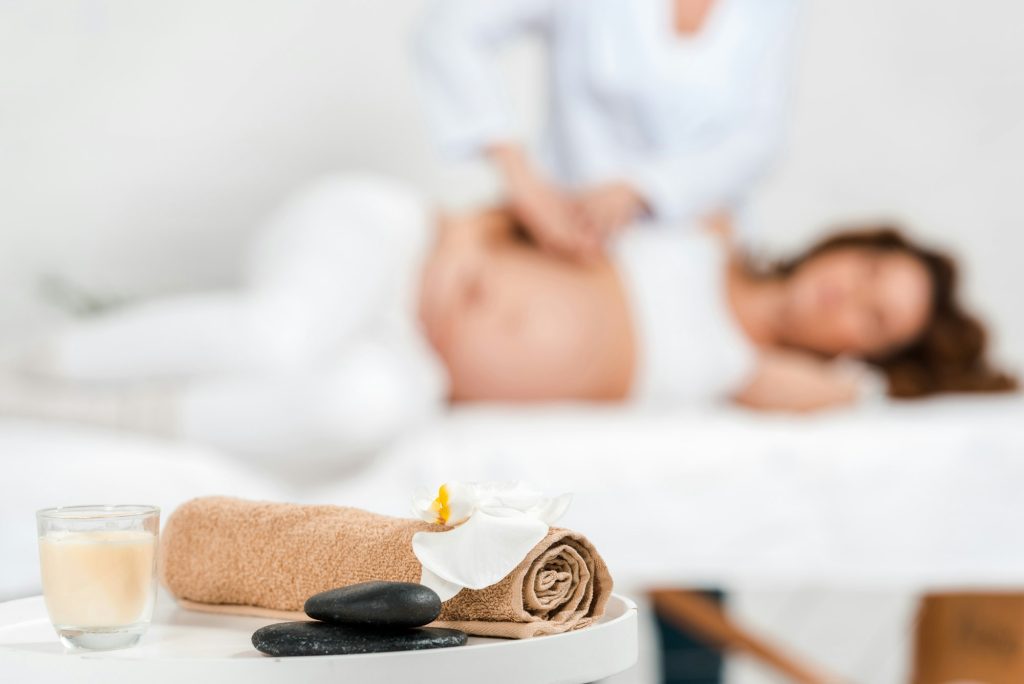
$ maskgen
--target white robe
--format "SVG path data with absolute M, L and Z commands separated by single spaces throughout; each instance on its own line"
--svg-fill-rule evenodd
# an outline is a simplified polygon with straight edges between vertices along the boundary
M 739 203 L 773 157 L 781 141 L 799 0 L 717 0 L 699 34 L 681 37 L 673 29 L 673 0 L 431 0 L 417 34 L 417 59 L 429 115 L 443 147 L 454 154 L 476 153 L 489 144 L 518 139 L 496 62 L 497 51 L 507 40 L 531 33 L 539 34 L 549 47 L 550 111 L 541 149 L 542 163 L 557 180 L 571 188 L 624 179 L 640 191 L 658 220 L 679 222 Z

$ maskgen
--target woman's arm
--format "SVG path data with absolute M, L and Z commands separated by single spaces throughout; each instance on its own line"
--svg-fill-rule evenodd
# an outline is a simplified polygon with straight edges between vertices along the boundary
M 803 353 L 777 350 L 766 352 L 761 358 L 753 377 L 746 387 L 734 397 L 736 403 L 756 409 L 800 412 L 808 412 L 827 408 L 853 404 L 859 399 L 865 388 L 863 376 L 844 364 L 822 360 Z

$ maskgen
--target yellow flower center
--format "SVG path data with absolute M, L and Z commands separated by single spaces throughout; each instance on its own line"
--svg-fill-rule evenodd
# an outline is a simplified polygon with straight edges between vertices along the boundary
M 442 525 L 447 524 L 451 514 L 449 503 L 449 493 L 446 485 L 442 484 L 439 488 L 438 495 L 433 501 L 430 506 L 430 510 L 437 514 L 437 518 L 435 522 Z

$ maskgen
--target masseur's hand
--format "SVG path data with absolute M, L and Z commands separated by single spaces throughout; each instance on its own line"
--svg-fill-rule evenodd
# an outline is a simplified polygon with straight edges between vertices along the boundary
M 509 206 L 530 236 L 541 248 L 572 259 L 584 259 L 597 253 L 600 248 L 600 243 L 591 232 L 586 230 L 581 214 L 572 198 L 538 173 L 529 162 L 520 147 L 512 145 L 496 145 L 489 149 L 489 156 L 494 160 L 504 179 L 508 196 Z
M 628 183 L 619 181 L 604 184 L 586 189 L 577 195 L 576 202 L 584 227 L 592 241 L 604 246 L 608 239 L 646 211 L 645 201 L 637 191 Z

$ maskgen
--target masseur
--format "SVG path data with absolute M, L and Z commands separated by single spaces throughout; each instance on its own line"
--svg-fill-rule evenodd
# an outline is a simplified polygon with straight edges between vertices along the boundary
M 490 158 L 501 173 L 511 208 L 532 237 L 542 246 L 573 257 L 597 250 L 611 234 L 645 213 L 661 224 L 688 224 L 698 217 L 736 208 L 772 159 L 782 136 L 799 0 L 431 0 L 418 31 L 416 57 L 429 114 L 442 147 L 453 155 L 481 154 Z M 542 40 L 546 48 L 548 115 L 538 157 L 533 157 L 514 125 L 498 58 L 509 42 L 532 36 Z
M 888 374 L 898 395 L 917 395 L 946 390 L 1007 388 L 1008 381 L 986 367 L 982 329 L 957 306 L 952 293 L 952 263 L 887 231 L 838 236 L 799 259 L 765 273 L 728 258 L 715 241 L 694 231 L 633 230 L 619 236 L 609 257 L 575 263 L 549 254 L 522 238 L 508 214 L 497 211 L 457 218 L 437 216 L 418 194 L 397 183 L 372 177 L 339 177 L 319 182 L 290 200 L 271 220 L 252 250 L 247 287 L 234 292 L 200 294 L 144 303 L 77 325 L 17 355 L 0 381 L 0 414 L 57 418 L 177 436 L 248 454 L 324 454 L 334 462 L 343 454 L 372 450 L 443 409 L 448 401 L 632 401 L 658 406 L 733 400 L 754 408 L 804 411 L 854 402 L 865 390 L 861 377 L 829 359 L 842 355 L 872 361 Z

